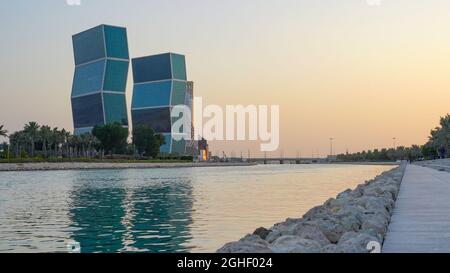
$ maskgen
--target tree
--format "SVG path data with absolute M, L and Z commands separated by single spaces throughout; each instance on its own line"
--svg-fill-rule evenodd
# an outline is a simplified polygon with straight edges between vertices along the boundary
M 65 146 L 65 156 L 68 157 L 69 155 L 69 142 L 71 135 L 71 133 L 66 131 L 65 129 L 62 129 L 60 134 L 63 141 L 63 146 Z
M 44 151 L 44 156 L 47 157 L 47 147 L 52 138 L 52 131 L 50 127 L 48 126 L 42 126 L 39 132 L 40 138 L 42 141 L 43 153 Z
M 95 126 L 91 134 L 96 137 L 100 142 L 100 147 L 111 155 L 114 153 L 122 151 L 126 148 L 127 140 L 129 133 L 128 129 L 123 127 L 122 124 L 116 122 L 116 123 L 104 125 L 99 125 Z
M 79 142 L 81 146 L 82 150 L 83 156 L 88 157 L 92 154 L 92 150 L 95 145 L 98 144 L 98 141 L 96 137 L 89 133 L 86 133 L 79 136 Z
M 8 132 L 5 128 L 4 130 L 4 125 L 0 125 L 0 137 L 6 137 L 8 136 Z
M 440 155 L 441 156 L 450 156 L 450 114 L 448 114 L 444 117 L 441 117 L 440 122 L 440 126 L 439 126 L 432 130 L 430 134 L 429 140 L 430 141 L 426 144 L 434 148 Z
M 133 144 L 137 150 L 140 156 L 145 155 L 149 156 L 154 158 L 158 156 L 161 146 L 165 144 L 165 138 L 160 134 L 155 134 L 153 129 L 147 126 L 142 125 L 138 125 L 133 128 L 132 139 L 133 137 Z
M 39 137 L 39 130 L 40 126 L 35 122 L 29 122 L 29 123 L 25 125 L 24 130 L 23 130 L 29 140 L 29 141 L 31 145 L 31 156 L 34 157 L 35 149 L 35 145 Z

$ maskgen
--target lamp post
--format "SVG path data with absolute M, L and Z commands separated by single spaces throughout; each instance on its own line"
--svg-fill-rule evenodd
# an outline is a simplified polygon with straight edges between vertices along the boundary
M 397 138 L 395 136 L 393 139 L 393 149 L 396 150 L 396 142 Z
M 330 138 L 330 155 L 332 158 L 333 154 L 333 142 L 334 138 Z

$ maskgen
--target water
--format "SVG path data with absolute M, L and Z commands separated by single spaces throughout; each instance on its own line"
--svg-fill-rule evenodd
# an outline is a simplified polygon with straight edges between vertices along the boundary
M 66 241 L 73 240 L 80 242 L 82 252 L 213 252 L 227 242 L 236 240 L 261 226 L 269 227 L 288 218 L 300 217 L 313 206 L 320 205 L 329 198 L 348 188 L 353 188 L 358 184 L 392 167 L 384 166 L 309 165 L 269 165 L 246 167 L 167 169 L 24 172 L 12 172 L 0 173 L 0 252 L 66 252 Z

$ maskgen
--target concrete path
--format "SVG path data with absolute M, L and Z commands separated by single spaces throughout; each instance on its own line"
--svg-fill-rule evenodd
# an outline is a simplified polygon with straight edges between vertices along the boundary
M 450 253 L 450 173 L 414 165 L 408 165 L 402 183 L 399 194 L 383 248 L 383 252 L 388 253 Z

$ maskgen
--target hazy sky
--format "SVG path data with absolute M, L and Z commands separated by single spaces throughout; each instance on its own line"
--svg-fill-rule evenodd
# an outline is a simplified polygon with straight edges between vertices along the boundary
M 187 55 L 188 79 L 195 81 L 195 94 L 211 104 L 279 104 L 281 111 L 281 148 L 286 155 L 295 155 L 298 149 L 305 156 L 318 153 L 325 156 L 329 151 L 329 137 L 334 137 L 336 152 L 355 151 L 392 146 L 392 138 L 397 137 L 400 145 L 421 144 L 425 142 L 431 128 L 437 125 L 439 117 L 450 112 L 450 0 L 381 0 L 381 6 L 368 5 L 366 0 L 229 0 L 225 1 L 205 0 L 82 0 L 82 6 L 68 6 L 65 0 L 17 0 L 0 2 L 0 61 L 0 124 L 4 124 L 10 132 L 20 129 L 29 120 L 73 130 L 70 97 L 74 65 L 71 40 L 73 34 L 103 23 L 127 27 L 131 57 L 136 57 L 172 51 Z M 246 156 L 248 148 L 257 150 L 257 143 L 213 143 L 213 153 L 224 150 L 239 155 L 241 149 Z M 128 105 L 131 101 L 132 77 L 128 81 Z

